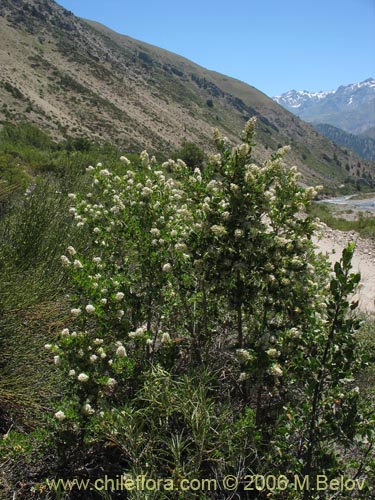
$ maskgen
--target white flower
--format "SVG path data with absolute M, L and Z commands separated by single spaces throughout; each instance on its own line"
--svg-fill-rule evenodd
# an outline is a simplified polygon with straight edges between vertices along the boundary
M 69 261 L 68 257 L 67 257 L 64 255 L 61 256 L 61 261 L 63 266 L 66 267 L 70 265 L 70 261 Z
M 105 177 L 107 177 L 111 175 L 111 174 L 108 169 L 102 169 L 104 170 L 100 170 L 99 174 L 100 172 L 100 176 L 101 175 Z M 98 166 L 103 166 L 100 164 L 98 164 Z
M 76 198 L 76 194 L 74 193 L 69 193 L 68 196 L 69 199 L 75 200 Z
M 227 232 L 226 228 L 224 226 L 220 225 L 213 225 L 211 228 L 211 230 L 214 234 L 216 236 L 222 236 L 226 234 Z
M 150 188 L 146 186 L 142 189 L 141 195 L 144 197 L 147 197 L 151 195 L 153 192 L 154 191 Z
M 127 157 L 123 156 L 121 156 L 120 159 L 120 161 L 124 162 L 127 166 L 128 165 L 131 163 L 129 159 Z
M 124 293 L 122 292 L 117 292 L 115 296 L 115 300 L 117 301 L 121 301 L 124 297 Z
M 117 383 L 116 379 L 110 378 L 108 379 L 106 384 L 109 389 L 113 390 Z
M 61 332 L 61 336 L 64 337 L 68 336 L 69 334 L 69 330 L 68 328 L 64 328 Z
M 165 263 L 167 264 L 164 264 L 162 268 L 163 272 L 164 272 L 168 273 L 172 271 L 172 265 L 169 263 Z
M 317 195 L 317 191 L 316 188 L 310 187 L 309 187 L 305 190 L 305 194 L 306 193 L 308 197 L 312 199 L 313 198 Z
M 101 345 L 103 343 L 103 339 L 99 338 L 96 338 L 93 343 L 96 345 Z
M 241 156 L 244 157 L 249 154 L 249 152 L 250 148 L 248 144 L 241 144 L 238 150 Z
M 187 247 L 185 243 L 178 243 L 175 245 L 175 249 L 178 251 L 183 251 L 181 252 L 187 251 Z
M 170 336 L 168 332 L 164 332 L 162 335 L 161 342 L 164 343 L 170 343 L 171 341 L 171 340 Z
M 220 132 L 216 127 L 214 130 L 213 128 L 213 132 L 214 140 L 217 142 L 222 140 L 222 136 Z
M 95 363 L 97 361 L 98 357 L 97 355 L 93 354 L 92 354 L 89 359 L 90 359 L 91 364 L 92 363 Z
M 77 259 L 75 259 L 73 264 L 74 268 L 78 269 L 82 269 L 83 267 L 82 263 Z
M 277 236 L 275 238 L 275 242 L 279 244 L 284 246 L 288 244 L 289 242 L 289 240 L 283 237 Z
M 283 372 L 279 364 L 273 364 L 269 370 L 269 372 L 270 374 L 275 376 L 280 377 L 283 375 Z
M 78 380 L 79 381 L 83 383 L 87 382 L 89 380 L 89 376 L 88 375 L 84 373 L 80 373 L 77 378 Z
M 219 154 L 214 154 L 216 155 L 211 155 L 209 158 L 210 163 L 214 165 L 221 166 L 221 155 Z
M 249 361 L 253 359 L 253 356 L 247 350 L 243 349 L 237 349 L 236 352 L 237 356 L 242 360 L 245 361 Z
M 101 262 L 101 258 L 99 257 L 94 257 L 93 260 L 93 262 L 99 264 Z
M 89 165 L 86 169 L 87 172 L 89 172 L 95 169 L 94 168 L 92 165 Z
M 54 364 L 57 366 L 61 365 L 61 359 L 59 355 L 55 355 L 57 356 L 54 356 Z
M 131 338 L 142 337 L 144 335 L 145 331 L 146 330 L 142 327 L 140 327 L 136 329 L 137 330 L 133 332 L 129 332 L 128 336 Z
M 140 155 L 140 159 L 142 163 L 143 166 L 148 166 L 149 160 L 149 156 L 146 150 L 143 150 Z
M 87 313 L 91 314 L 95 311 L 95 307 L 91 304 L 88 304 L 85 309 L 86 309 Z
M 218 183 L 215 179 L 211 179 L 213 180 L 211 181 L 207 184 L 207 189 L 210 189 L 215 190 L 217 187 Z
M 52 345 L 50 344 L 45 344 L 44 347 L 46 350 L 51 350 L 52 349 Z
M 271 348 L 267 350 L 266 353 L 269 357 L 273 358 L 277 358 L 280 354 L 275 348 Z
M 249 135 L 251 136 L 255 129 L 256 123 L 256 117 L 251 117 L 247 122 L 243 131 L 243 133 L 247 138 Z
M 186 169 L 187 166 L 185 162 L 181 159 L 177 159 L 177 163 L 173 162 L 173 160 L 169 160 L 170 164 L 173 168 L 174 165 L 178 170 L 185 169 Z
M 301 338 L 301 332 L 296 328 L 294 327 L 290 329 L 288 333 L 289 333 L 292 338 Z
M 239 229 L 236 229 L 234 234 L 235 236 L 235 238 L 241 238 L 243 235 L 243 230 Z
M 62 421 L 66 418 L 66 416 L 64 412 L 60 410 L 61 411 L 56 412 L 55 414 L 55 418 L 59 421 L 61 422 Z
M 126 357 L 127 355 L 126 350 L 124 346 L 120 345 L 117 349 L 116 351 L 116 355 L 119 357 Z
M 119 310 L 117 313 L 117 318 L 120 319 L 124 316 L 125 313 L 124 310 Z
M 68 376 L 74 376 L 76 375 L 76 371 L 74 369 L 71 369 L 70 371 L 69 369 Z
M 248 374 L 244 373 L 246 372 L 241 372 L 239 378 L 239 382 L 243 382 L 244 381 L 248 378 Z
M 83 412 L 87 415 L 91 415 L 91 414 L 95 413 L 95 411 L 91 406 L 89 403 L 85 403 L 87 404 L 84 404 L 83 408 Z
M 76 254 L 76 249 L 75 251 L 74 247 L 70 246 L 68 246 L 67 250 L 68 254 L 72 256 Z
M 155 236 L 159 236 L 160 232 L 161 231 L 157 228 L 152 228 L 150 231 L 151 235 Z
M 107 303 L 107 299 L 105 298 L 103 298 L 100 300 L 101 304 L 106 305 Z

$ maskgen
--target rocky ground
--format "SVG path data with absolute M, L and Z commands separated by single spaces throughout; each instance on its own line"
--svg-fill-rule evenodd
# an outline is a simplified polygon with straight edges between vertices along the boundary
M 317 246 L 317 252 L 321 252 L 328 255 L 330 261 L 333 263 L 340 259 L 343 250 L 349 242 L 356 242 L 356 247 L 352 262 L 353 271 L 361 273 L 361 281 L 356 295 L 359 299 L 359 308 L 366 312 L 375 313 L 375 245 L 373 241 L 360 238 L 356 232 L 345 232 L 331 229 L 327 227 L 320 234 L 315 237 L 315 242 Z

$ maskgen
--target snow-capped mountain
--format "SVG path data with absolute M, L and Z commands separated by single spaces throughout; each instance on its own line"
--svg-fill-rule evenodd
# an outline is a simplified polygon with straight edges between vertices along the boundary
M 341 86 L 337 89 L 328 91 L 311 92 L 304 90 L 299 91 L 291 90 L 279 96 L 275 96 L 273 99 L 285 108 L 306 121 L 313 123 L 326 123 L 342 129 L 353 134 L 365 134 L 367 129 L 375 125 L 375 78 L 370 78 L 362 82 Z
M 284 107 L 289 110 L 294 112 L 298 108 L 304 107 L 310 103 L 314 103 L 318 102 L 322 99 L 324 99 L 330 94 L 334 93 L 336 91 L 318 92 L 311 92 L 304 90 L 297 91 L 295 90 L 291 90 L 281 95 L 273 97 L 276 102 Z

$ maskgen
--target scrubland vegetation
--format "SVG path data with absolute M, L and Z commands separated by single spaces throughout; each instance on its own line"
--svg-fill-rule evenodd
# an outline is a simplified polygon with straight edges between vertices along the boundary
M 185 143 L 183 149 L 203 164 L 190 166 L 178 158 L 160 164 L 146 153 L 122 156 L 110 147 L 95 147 L 84 141 L 57 145 L 28 127 L 4 127 L 1 138 L 2 185 L 4 212 L 0 220 L 0 433 L 0 498 L 105 498 L 200 499 L 221 498 L 280 499 L 373 498 L 375 481 L 374 430 L 374 321 L 356 314 L 356 305 L 348 299 L 361 278 L 350 271 L 353 248 L 350 244 L 332 270 L 323 258 L 315 254 L 311 237 L 318 224 L 313 216 L 300 217 L 310 206 L 317 190 L 300 188 L 296 169 L 285 164 L 283 147 L 261 166 L 253 163 L 254 120 L 245 125 L 241 144 L 233 148 L 216 132 L 217 154 L 206 159 Z M 139 476 L 173 480 L 173 491 L 95 491 L 95 480 L 105 477 L 135 480 Z M 353 481 L 355 488 L 331 491 L 314 489 L 317 475 Z M 89 480 L 90 490 L 50 488 L 48 481 L 74 478 Z M 182 480 L 215 479 L 216 490 L 181 491 Z M 249 492 L 242 480 L 254 474 L 283 479 Z M 238 483 L 238 490 L 225 489 L 224 478 L 231 474 Z M 295 476 L 302 484 L 308 476 L 311 488 L 292 488 Z
M 309 214 L 312 216 L 317 217 L 326 224 L 333 229 L 337 229 L 343 231 L 356 231 L 361 237 L 375 239 L 375 217 L 371 216 L 368 216 L 362 212 L 360 212 L 353 218 L 344 217 L 337 214 L 334 214 L 331 208 L 328 204 L 314 203 L 309 208 Z

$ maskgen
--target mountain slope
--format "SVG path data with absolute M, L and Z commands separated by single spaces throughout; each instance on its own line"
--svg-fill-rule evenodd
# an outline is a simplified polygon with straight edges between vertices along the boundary
M 261 161 L 281 145 L 290 144 L 293 149 L 288 160 L 299 167 L 307 183 L 322 183 L 330 187 L 340 185 L 347 177 L 375 179 L 375 164 L 360 160 L 353 152 L 344 150 L 320 135 L 310 126 L 303 122 L 253 87 L 234 79 L 205 69 L 179 56 L 119 34 L 95 22 L 82 20 L 50 0 L 2 0 L 0 6 L 0 120 L 27 120 L 51 131 L 53 137 L 60 138 L 66 135 L 84 136 L 97 140 L 115 142 L 126 150 L 158 150 L 166 153 L 176 148 L 185 140 L 194 142 L 205 148 L 212 148 L 212 127 L 218 127 L 230 140 L 235 141 L 247 120 L 252 116 L 257 116 L 257 158 Z
M 369 128 L 364 132 L 359 135 L 362 137 L 368 137 L 373 139 L 374 141 L 375 139 L 375 125 Z
M 370 160 L 375 161 L 375 140 L 369 137 L 351 134 L 329 124 L 316 124 L 315 127 L 320 133 L 338 144 L 351 149 L 357 153 L 363 158 Z
M 342 129 L 347 132 L 354 134 L 361 134 L 375 125 L 375 79 L 370 78 L 362 82 L 344 86 L 340 86 L 337 90 L 333 91 L 312 93 L 307 91 L 298 91 L 292 90 L 274 98 L 275 101 L 304 120 L 313 123 L 326 123 Z

